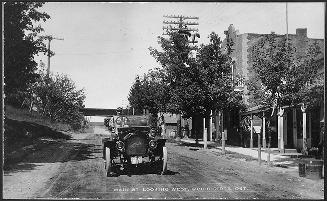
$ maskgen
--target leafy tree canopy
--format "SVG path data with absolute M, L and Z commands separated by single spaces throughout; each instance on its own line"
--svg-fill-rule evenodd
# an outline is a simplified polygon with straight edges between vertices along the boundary
M 211 42 L 207 45 L 204 45 L 191 47 L 187 38 L 182 34 L 172 32 L 169 38 L 158 37 L 162 51 L 156 49 L 150 48 L 150 54 L 161 64 L 162 68 L 156 69 L 145 75 L 143 80 L 137 78 L 131 89 L 129 99 L 132 106 L 148 108 L 154 112 L 162 112 L 181 113 L 184 117 L 197 116 L 207 116 L 211 110 L 217 110 L 226 109 L 237 106 L 240 99 L 239 95 L 233 91 L 233 83 L 231 82 L 230 67 L 231 61 L 230 57 L 221 51 L 221 41 L 217 34 L 211 33 L 209 37 Z M 189 56 L 194 51 L 198 53 L 196 58 Z
M 64 74 L 49 75 L 41 72 L 39 77 L 37 81 L 29 86 L 28 91 L 30 92 L 31 96 L 30 100 L 33 101 L 33 105 L 36 107 L 38 112 L 45 116 L 50 117 L 53 121 L 66 123 L 71 125 L 73 129 L 79 129 L 84 118 L 83 114 L 79 111 L 84 107 L 85 93 L 83 89 L 77 89 L 73 80 L 71 80 L 68 76 Z
M 6 2 L 4 5 L 4 63 L 5 83 L 6 101 L 14 105 L 21 104 L 22 100 L 20 96 L 21 92 L 25 91 L 29 84 L 34 83 L 39 75 L 35 72 L 37 68 L 37 64 L 34 60 L 34 55 L 47 50 L 43 42 L 44 38 L 38 36 L 44 29 L 39 25 L 35 24 L 40 21 L 45 21 L 51 17 L 48 14 L 37 11 L 45 3 L 39 2 Z
M 261 38 L 257 44 L 252 47 L 251 54 L 252 75 L 249 80 L 248 87 L 251 98 L 251 102 L 257 105 L 274 106 L 296 105 L 302 103 L 310 107 L 318 106 L 323 99 L 323 83 L 321 79 L 316 76 L 319 70 L 323 65 L 323 61 L 321 51 L 317 43 L 315 42 L 307 47 L 304 54 L 300 54 L 292 44 L 291 41 L 287 41 L 285 37 L 277 37 L 276 35 L 272 34 Z

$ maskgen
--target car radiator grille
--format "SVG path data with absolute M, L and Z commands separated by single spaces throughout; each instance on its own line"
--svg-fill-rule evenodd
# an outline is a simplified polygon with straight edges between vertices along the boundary
M 145 155 L 147 151 L 147 144 L 145 139 L 141 137 L 137 136 L 130 136 L 126 141 L 126 154 L 130 156 L 136 156 Z

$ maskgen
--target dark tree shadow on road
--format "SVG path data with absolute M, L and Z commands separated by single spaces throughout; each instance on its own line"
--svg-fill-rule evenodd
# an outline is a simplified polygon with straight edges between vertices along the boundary
M 27 171 L 30 171 L 34 169 L 38 166 L 37 163 L 62 163 L 70 161 L 81 161 L 86 160 L 95 159 L 95 153 L 99 153 L 101 152 L 97 145 L 91 144 L 79 143 L 68 141 L 52 142 L 54 141 L 40 141 L 37 145 L 30 148 L 30 150 L 27 150 L 23 153 L 17 153 L 16 156 L 12 153 L 12 157 L 8 158 L 5 160 L 3 169 L 8 173 Z
M 14 120 L 7 118 L 5 119 L 4 146 L 4 160 L 3 169 L 7 175 L 7 173 L 30 171 L 40 166 L 38 163 L 62 163 L 70 161 L 82 161 L 97 158 L 95 153 L 101 153 L 101 145 L 95 145 L 88 141 L 84 144 L 85 140 L 79 141 L 72 139 L 72 137 L 69 133 L 58 131 L 51 127 L 44 125 L 42 125 L 32 122 Z
M 205 146 L 202 144 L 197 143 L 185 142 L 179 142 L 179 143 L 175 145 L 177 146 L 182 146 L 196 148 L 202 148 Z M 210 149 L 215 148 L 219 145 L 215 144 L 207 144 L 207 148 Z

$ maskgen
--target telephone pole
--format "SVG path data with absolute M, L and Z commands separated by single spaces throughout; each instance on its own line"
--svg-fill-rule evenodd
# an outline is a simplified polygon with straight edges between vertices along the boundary
M 65 40 L 62 38 L 58 38 L 51 36 L 47 36 L 45 37 L 48 41 L 48 63 L 47 74 L 49 77 L 50 71 L 50 62 L 51 52 L 50 47 L 51 41 L 55 39 L 56 40 Z
M 194 27 L 195 26 L 199 25 L 199 24 L 196 20 L 200 19 L 199 18 L 199 17 L 190 16 L 176 15 L 164 15 L 165 20 L 163 22 L 164 26 L 163 27 L 163 31 L 164 31 L 163 35 L 169 35 L 174 32 L 185 35 L 190 45 L 191 43 L 194 44 L 199 42 L 195 39 L 200 37 L 200 36 L 198 32 L 198 28 Z M 181 136 L 182 138 L 181 132 L 182 128 L 181 114 L 177 114 L 177 134 L 178 138 L 176 139 L 180 139 Z M 187 26 L 192 26 L 190 27 Z
M 188 26 L 196 26 L 200 24 L 196 21 L 194 21 L 199 19 L 199 17 L 188 16 L 178 15 L 164 15 L 163 17 L 167 19 L 162 22 L 167 26 L 163 26 L 163 30 L 166 31 L 162 34 L 165 35 L 170 35 L 171 32 L 176 32 L 187 35 L 188 37 L 189 39 L 190 37 L 189 43 L 194 43 L 192 44 L 199 42 L 195 39 L 197 38 L 201 37 L 200 36 L 198 32 L 198 28 L 193 27 L 189 28 Z M 168 18 L 171 18 L 175 20 L 176 21 L 168 21 Z M 193 20 L 193 21 L 184 21 L 186 20 Z

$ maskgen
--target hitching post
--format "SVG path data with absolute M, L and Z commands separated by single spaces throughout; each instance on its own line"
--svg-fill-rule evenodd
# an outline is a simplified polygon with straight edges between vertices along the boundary
M 251 123 L 250 128 L 251 126 L 250 131 L 250 148 L 253 148 L 253 114 L 251 114 L 250 125 Z
M 261 138 L 260 140 L 261 135 L 260 137 L 260 132 L 258 132 L 258 157 L 259 165 L 261 165 L 261 146 L 260 142 Z
M 206 123 L 205 118 L 203 118 L 203 135 L 204 149 L 207 149 L 207 130 L 205 126 L 205 121 Z
M 269 138 L 268 147 L 268 151 L 267 160 L 268 166 L 271 166 L 270 157 L 270 153 L 271 149 L 270 151 L 271 141 L 271 135 L 270 137 L 271 133 L 269 133 Z

